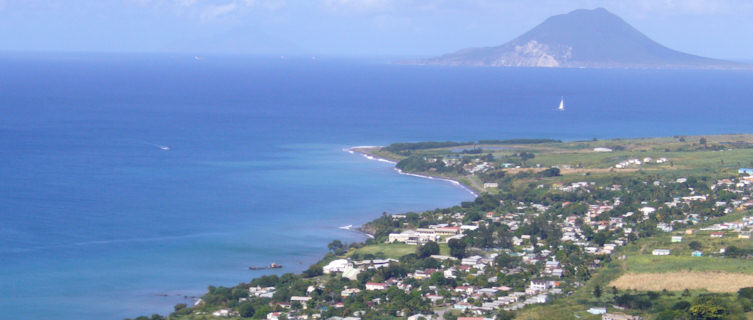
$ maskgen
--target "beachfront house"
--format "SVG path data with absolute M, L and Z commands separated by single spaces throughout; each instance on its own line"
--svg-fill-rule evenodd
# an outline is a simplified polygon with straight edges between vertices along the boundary
M 338 259 L 332 261 L 323 267 L 322 267 L 324 275 L 325 274 L 340 273 L 345 271 L 347 267 L 351 267 L 351 262 L 346 259 Z

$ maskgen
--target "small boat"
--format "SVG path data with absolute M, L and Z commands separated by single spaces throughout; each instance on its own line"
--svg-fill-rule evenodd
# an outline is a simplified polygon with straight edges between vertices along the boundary
M 171 149 L 167 146 L 160 146 L 158 147 L 162 150 L 169 150 Z
M 284 267 L 280 264 L 272 263 L 270 265 L 266 266 L 251 266 L 247 268 L 250 270 L 258 270 L 275 269 L 279 269 Z
M 558 108 L 557 109 L 557 110 L 562 111 L 564 111 L 565 110 L 564 105 L 564 100 L 562 97 Z
M 350 230 L 351 229 L 353 225 L 349 225 L 345 226 L 339 227 L 339 229 L 348 230 Z

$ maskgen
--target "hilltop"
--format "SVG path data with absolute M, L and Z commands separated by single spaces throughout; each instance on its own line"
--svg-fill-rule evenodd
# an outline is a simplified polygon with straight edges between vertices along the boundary
M 716 68 L 721 69 L 744 68 L 748 65 L 702 57 L 681 52 L 668 48 L 654 41 L 617 16 L 602 8 L 590 10 L 580 9 L 566 14 L 553 16 L 524 34 L 500 46 L 466 49 L 434 58 L 410 61 L 406 63 L 427 65 L 519 67 L 620 68 Z

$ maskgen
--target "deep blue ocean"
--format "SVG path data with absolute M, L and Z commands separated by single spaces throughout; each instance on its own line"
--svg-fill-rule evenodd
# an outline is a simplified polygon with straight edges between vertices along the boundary
M 0 54 L 0 319 L 119 319 L 145 314 L 168 313 L 176 303 L 191 303 L 184 296 L 199 296 L 210 285 L 234 285 L 265 273 L 246 270 L 249 265 L 284 264 L 283 272 L 299 272 L 320 258 L 331 240 L 360 241 L 363 236 L 337 227 L 361 224 L 382 214 L 451 206 L 473 197 L 453 184 L 396 174 L 391 165 L 342 151 L 354 145 L 382 145 L 398 141 L 499 139 L 525 137 L 569 140 L 753 132 L 753 72 L 729 71 L 449 68 L 391 65 L 382 59 L 215 56 L 154 55 Z M 563 96 L 566 112 L 554 110 Z

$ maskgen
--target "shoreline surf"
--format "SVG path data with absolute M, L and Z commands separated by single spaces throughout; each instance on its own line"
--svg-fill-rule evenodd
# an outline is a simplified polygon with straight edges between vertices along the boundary
M 475 198 L 479 196 L 473 189 L 458 181 L 444 177 L 437 177 L 425 175 L 403 172 L 400 168 L 392 167 L 398 174 L 411 176 L 425 179 L 443 181 L 448 182 L 466 191 L 471 194 Z M 388 163 L 395 165 L 398 163 L 392 160 L 387 159 L 376 156 L 367 152 L 365 149 L 374 149 L 381 148 L 381 146 L 354 146 L 343 150 L 351 154 L 355 154 L 357 153 L 369 160 L 378 161 Z

